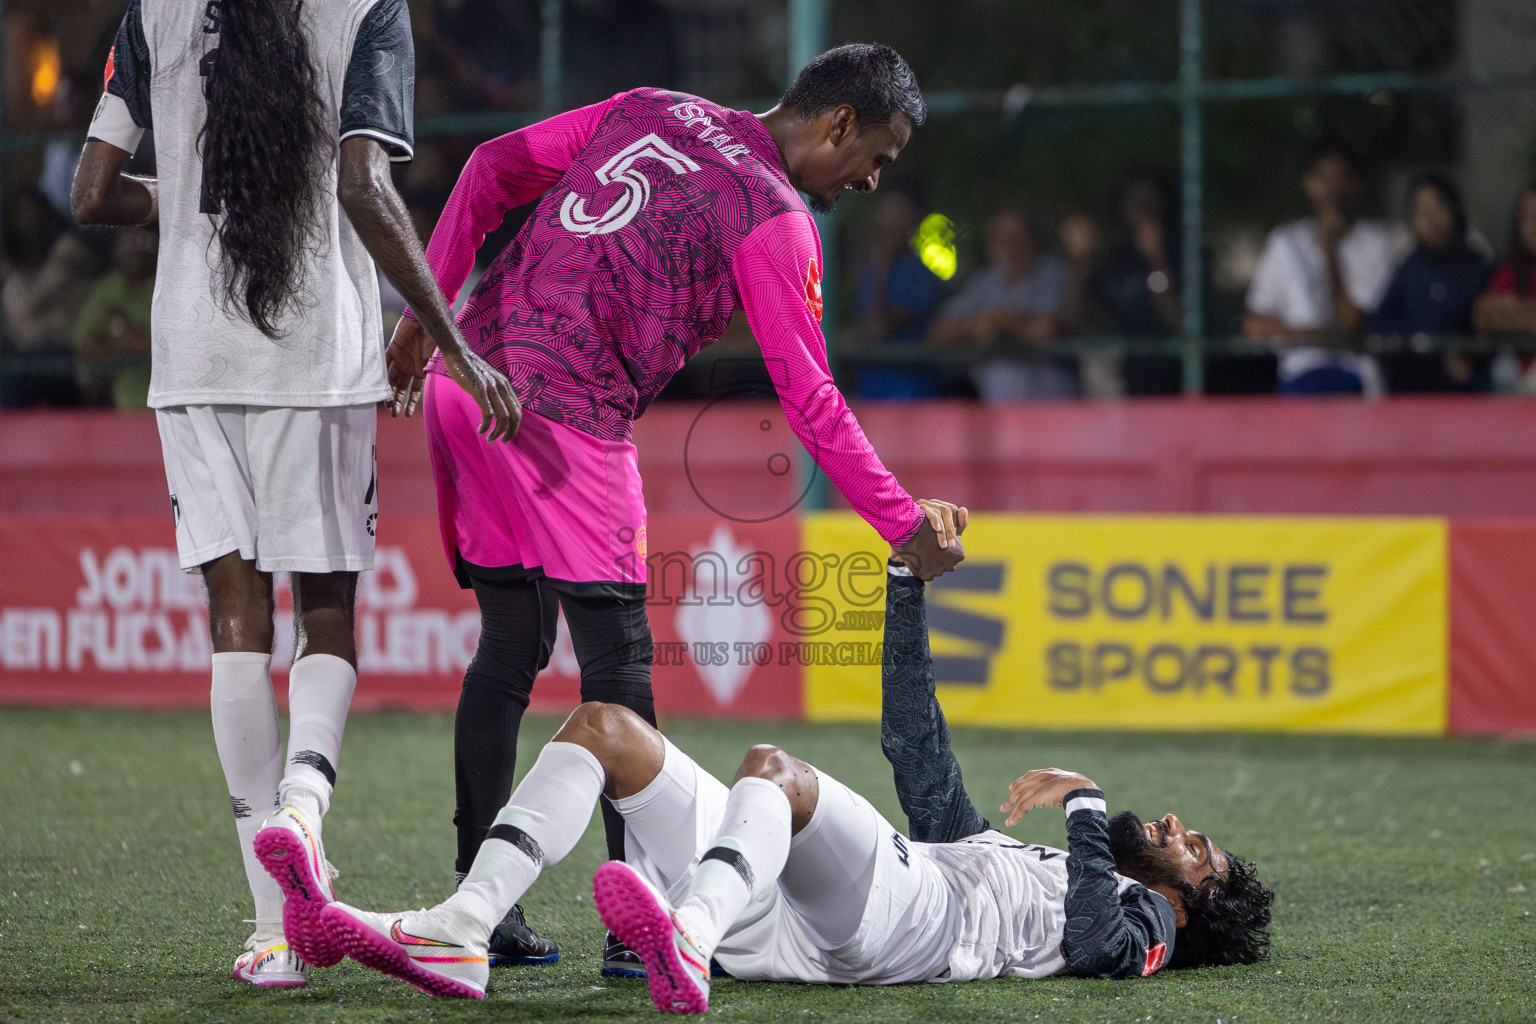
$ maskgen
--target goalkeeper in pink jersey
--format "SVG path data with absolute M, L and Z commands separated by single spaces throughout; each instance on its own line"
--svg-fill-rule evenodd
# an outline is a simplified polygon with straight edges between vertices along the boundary
M 459 873 L 465 872 L 511 790 L 519 721 L 554 641 L 557 605 L 564 610 L 582 672 L 582 700 L 620 704 L 655 724 L 650 676 L 653 647 L 646 614 L 646 515 L 631 424 L 691 357 L 723 334 L 735 309 L 743 308 L 792 427 L 817 464 L 879 535 L 926 580 L 961 561 L 960 509 L 943 501 L 916 502 L 881 463 L 832 380 L 820 327 L 822 254 L 810 208 L 826 212 L 847 189 L 870 193 L 927 113 L 913 73 L 895 50 L 859 43 L 827 51 L 804 68 L 776 107 L 761 116 L 728 109 L 696 96 L 639 88 L 487 142 L 470 157 L 433 233 L 426 255 L 444 295 L 456 300 L 486 234 L 513 208 L 540 198 L 534 213 L 481 279 L 457 319 L 469 347 L 510 378 L 521 404 L 521 425 L 509 445 L 482 441 L 482 408 L 447 380 L 430 336 L 407 313 L 387 352 L 395 412 L 410 415 L 423 396 L 445 552 L 461 585 L 476 591 L 483 631 L 461 693 L 455 732 Z M 553 944 L 531 932 L 516 907 L 491 941 L 493 963 L 548 963 L 559 955 Z M 605 948 L 604 974 L 641 973 L 639 960 L 611 940 Z M 610 857 L 623 859 L 623 822 L 603 801 Z

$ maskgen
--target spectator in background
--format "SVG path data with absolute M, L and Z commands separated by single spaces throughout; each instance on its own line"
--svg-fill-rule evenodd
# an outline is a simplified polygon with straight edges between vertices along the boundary
M 1115 203 L 1121 237 L 1096 268 L 1089 288 L 1093 303 L 1102 312 L 1106 333 L 1131 338 L 1173 338 L 1182 333 L 1183 315 L 1180 268 L 1182 238 L 1179 206 L 1173 184 L 1164 173 L 1139 167 L 1125 172 L 1117 186 Z M 1123 359 L 1124 392 L 1132 395 L 1177 394 L 1182 390 L 1181 360 L 1173 356 L 1131 353 Z
M 1099 241 L 1099 227 L 1090 214 L 1078 208 L 1070 208 L 1061 215 L 1057 225 L 1057 234 L 1069 271 L 1067 291 L 1059 317 L 1059 327 L 1063 335 L 1095 333 L 1103 329 L 1103 316 L 1091 293 L 1092 278 L 1096 263 Z
M 871 345 L 917 346 L 924 342 L 943 295 L 943 284 L 914 251 L 911 240 L 928 210 L 923 192 L 913 184 L 882 187 L 876 201 L 868 251 L 859 264 L 854 299 L 854 314 L 861 337 Z M 933 373 L 897 367 L 871 367 L 858 372 L 855 391 L 860 397 L 898 399 L 932 397 L 939 392 Z
M 1525 186 L 1519 194 L 1512 220 L 1510 248 L 1506 259 L 1499 264 L 1486 291 L 1473 306 L 1473 323 L 1480 332 L 1536 333 L 1536 180 Z
M 1264 243 L 1248 292 L 1242 331 L 1250 339 L 1279 341 L 1281 348 L 1278 371 L 1281 392 L 1295 394 L 1353 393 L 1376 397 L 1386 393 L 1378 365 L 1369 356 L 1316 344 L 1325 341 L 1348 341 L 1359 335 L 1382 298 L 1395 265 L 1393 233 L 1386 225 L 1356 216 L 1365 189 L 1359 159 L 1349 146 L 1333 139 L 1313 143 L 1304 158 L 1300 183 L 1311 211 L 1309 217 L 1275 228 Z
M 1098 255 L 1099 227 L 1090 214 L 1072 207 L 1062 214 L 1057 225 L 1058 239 L 1067 262 L 1069 273 L 1067 290 L 1059 320 L 1060 333 L 1065 336 L 1102 334 L 1105 330 L 1105 317 L 1092 296 L 1091 285 Z M 1107 345 L 1081 352 L 1078 358 L 1079 386 L 1083 396 L 1095 399 L 1118 399 L 1124 396 L 1123 355 L 1118 346 Z
M 1025 213 L 1016 207 L 1005 207 L 992 216 L 987 228 L 987 265 L 973 274 L 955 297 L 943 306 L 929 336 L 938 345 L 968 344 L 1025 351 L 985 359 L 973 368 L 972 379 L 981 397 L 988 402 L 1036 400 L 1072 397 L 1078 393 L 1075 373 L 1046 354 L 1050 343 L 1060 335 L 1062 314 L 1070 284 L 1070 269 L 1059 255 L 1040 252 Z
M 1370 334 L 1409 337 L 1417 335 L 1454 336 L 1471 333 L 1473 304 L 1494 274 L 1488 259 L 1468 246 L 1468 226 L 1463 202 L 1453 184 L 1442 174 L 1426 173 L 1413 178 L 1407 193 L 1406 214 L 1416 246 L 1396 271 L 1379 306 L 1371 316 L 1367 327 Z M 1471 390 L 1474 384 L 1473 364 L 1464 354 L 1453 352 L 1399 352 L 1383 358 L 1392 392 L 1430 392 Z
M 124 230 L 114 236 L 112 268 L 92 285 L 75 324 L 73 335 L 78 380 L 88 403 L 110 405 L 122 411 L 146 409 L 150 380 L 151 346 L 150 326 L 157 254 L 156 237 L 152 231 L 141 228 Z
M 94 253 L 77 233 L 59 233 L 41 260 L 29 253 L 7 253 L 7 270 L 0 299 L 3 306 L 5 329 L 3 397 L 6 405 L 79 405 L 80 397 L 72 369 L 71 344 L 75 323 L 98 266 Z M 43 205 L 40 198 L 28 197 L 27 201 Z

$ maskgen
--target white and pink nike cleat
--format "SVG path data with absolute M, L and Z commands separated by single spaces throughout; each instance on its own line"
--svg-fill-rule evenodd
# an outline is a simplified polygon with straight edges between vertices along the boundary
M 245 950 L 234 962 L 232 977 L 255 987 L 303 987 L 308 981 L 309 965 L 295 955 L 281 938 L 269 941 L 259 941 L 254 934 L 246 944 Z
M 486 940 L 468 916 L 449 908 L 439 907 L 421 911 L 384 914 L 365 912 L 338 902 L 326 907 L 322 917 L 333 942 L 345 949 L 347 955 L 367 967 L 398 978 L 431 995 L 483 1000 L 490 972 Z
M 627 863 L 612 861 L 599 866 L 593 880 L 593 892 L 599 914 L 607 928 L 645 962 L 650 992 L 657 1008 L 663 1012 L 700 1015 L 708 1011 L 710 979 L 709 954 L 701 950 L 679 923 L 667 899 Z
M 254 838 L 253 843 L 258 860 L 284 891 L 283 928 L 288 944 L 299 957 L 312 966 L 329 967 L 339 962 L 345 955 L 341 948 L 332 943 L 320 920 L 320 911 L 336 898 L 330 882 L 330 868 L 325 858 L 318 830 L 297 811 L 285 807 L 274 813 Z

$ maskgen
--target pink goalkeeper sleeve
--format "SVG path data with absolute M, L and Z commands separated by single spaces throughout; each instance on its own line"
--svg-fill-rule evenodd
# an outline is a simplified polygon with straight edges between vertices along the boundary
M 740 245 L 733 263 L 733 274 L 749 325 L 758 341 L 790 425 L 814 460 L 859 514 L 888 542 L 896 545 L 911 537 L 923 517 L 919 507 L 881 462 L 832 379 L 819 323 L 821 309 L 820 248 L 813 222 L 807 213 L 786 213 L 757 226 Z
M 427 260 L 448 303 L 453 305 L 474 264 L 475 255 L 486 235 L 500 225 L 507 211 L 532 201 L 555 184 L 568 169 L 611 108 L 624 93 L 596 104 L 576 109 L 491 140 L 478 146 L 467 162 L 441 214 L 426 250 Z

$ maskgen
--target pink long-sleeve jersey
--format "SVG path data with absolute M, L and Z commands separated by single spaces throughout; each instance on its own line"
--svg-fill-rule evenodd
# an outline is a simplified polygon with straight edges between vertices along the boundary
M 606 440 L 629 440 L 633 422 L 688 359 L 723 334 L 737 305 L 743 307 L 791 425 L 823 471 L 883 538 L 895 544 L 911 536 L 922 516 L 914 501 L 881 462 L 834 384 L 821 331 L 821 249 L 814 222 L 784 172 L 778 147 L 756 117 L 689 95 L 646 88 L 635 90 L 494 139 L 478 147 L 462 173 L 428 245 L 427 258 L 445 295 L 455 300 L 473 265 L 476 249 L 509 210 L 543 195 L 530 219 L 483 276 L 457 319 L 470 346 L 509 376 L 525 409 Z

